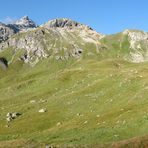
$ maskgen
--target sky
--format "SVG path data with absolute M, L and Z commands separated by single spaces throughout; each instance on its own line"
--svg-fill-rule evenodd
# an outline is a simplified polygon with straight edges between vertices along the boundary
M 20 18 L 23 16 L 27 15 L 39 25 L 44 23 L 51 19 L 58 18 L 68 18 L 79 22 L 88 25 L 97 31 L 106 34 L 113 34 L 122 31 L 126 29 L 136 29 L 143 30 L 148 32 L 148 0 L 0 0 L 1 9 L 0 10 L 0 21 L 8 23 Z

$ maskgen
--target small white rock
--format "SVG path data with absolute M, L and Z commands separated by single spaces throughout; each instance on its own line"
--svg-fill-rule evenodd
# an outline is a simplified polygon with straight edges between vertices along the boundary
M 12 120 L 12 118 L 10 117 L 8 117 L 6 118 L 7 122 L 13 121 Z
M 114 135 L 114 137 L 118 137 L 120 135 Z
M 39 113 L 44 113 L 48 110 L 44 109 L 41 109 L 40 108 Z
M 6 117 L 11 117 L 12 115 L 12 113 L 7 113 Z
M 100 124 L 98 121 L 97 125 L 101 125 Z
M 59 122 L 58 121 L 57 126 L 60 126 L 61 124 L 61 122 Z
M 88 122 L 89 121 L 85 121 L 84 124 L 87 124 Z
M 35 103 L 37 101 L 33 100 L 30 100 L 30 103 Z
M 99 115 L 95 116 L 98 118 L 101 116 Z
M 77 113 L 77 116 L 81 116 L 81 114 L 79 113 Z

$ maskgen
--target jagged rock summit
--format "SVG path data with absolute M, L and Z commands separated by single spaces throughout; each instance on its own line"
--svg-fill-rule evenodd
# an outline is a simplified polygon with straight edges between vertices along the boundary
M 43 27 L 50 28 L 67 28 L 71 29 L 76 28 L 87 28 L 93 30 L 93 29 L 86 25 L 84 25 L 82 24 L 67 18 L 56 18 L 58 19 L 54 19 L 49 21 L 43 25 Z
M 36 28 L 37 26 L 34 21 L 33 21 L 27 16 L 25 16 L 20 19 L 16 21 L 14 25 L 16 25 L 19 29 L 20 30 L 28 29 L 32 28 Z
M 15 22 L 16 23 L 10 24 L 5 24 L 1 22 L 0 23 L 0 43 L 7 40 L 10 37 L 15 34 L 19 32 L 26 31 L 30 29 L 36 28 L 38 26 L 27 16 L 25 16 L 23 17 Z

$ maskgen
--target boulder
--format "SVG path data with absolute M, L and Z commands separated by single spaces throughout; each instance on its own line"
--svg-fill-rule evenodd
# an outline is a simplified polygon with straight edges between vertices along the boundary
M 17 112 L 16 112 L 14 113 L 7 113 L 6 118 L 7 122 L 9 122 L 15 119 L 22 114 Z

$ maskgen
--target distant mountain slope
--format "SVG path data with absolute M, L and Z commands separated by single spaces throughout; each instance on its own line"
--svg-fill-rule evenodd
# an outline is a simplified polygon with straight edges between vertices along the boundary
M 83 57 L 89 55 L 93 56 L 92 55 L 96 56 L 99 51 L 99 47 L 100 43 L 99 40 L 105 35 L 100 34 L 93 30 L 89 27 L 68 19 L 57 19 L 50 21 L 41 26 L 36 28 L 36 29 L 20 32 L 13 36 L 5 42 L 1 44 L 0 45 L 0 49 L 2 50 L 12 48 L 10 49 L 14 50 L 12 58 L 15 60 L 15 54 L 22 51 L 22 55 L 21 53 L 19 60 L 20 59 L 24 60 L 24 62 L 29 63 L 34 66 L 39 60 L 40 59 L 49 57 L 52 58 L 54 57 L 58 60 L 66 60 L 70 58 L 78 58 Z M 19 23 L 17 22 L 17 24 L 21 24 Z
M 109 35 L 105 37 L 100 41 L 102 46 L 103 45 L 107 50 L 108 48 L 107 52 L 103 53 L 107 56 L 105 57 L 110 57 L 121 58 L 125 60 L 127 60 L 136 63 L 148 61 L 148 33 L 142 32 L 144 31 L 134 30 L 126 30 L 122 32 L 117 34 L 111 35 Z
M 35 23 L 26 16 L 19 20 L 14 24 L 10 24 L 6 25 L 1 23 L 0 26 L 1 27 L 0 34 L 0 41 L 2 42 L 0 45 L 0 50 L 10 49 L 14 50 L 13 54 L 10 59 L 9 64 L 14 60 L 22 60 L 26 63 L 31 63 L 29 64 L 34 65 L 40 61 L 40 59 L 47 58 L 47 57 L 54 58 L 58 60 L 66 60 L 70 58 L 75 58 L 77 59 L 87 57 L 107 58 L 111 57 L 118 58 L 138 63 L 139 62 L 143 62 L 148 60 L 148 34 L 142 31 L 134 30 L 126 30 L 120 33 L 112 35 L 103 35 L 98 33 L 88 26 L 66 18 L 62 18 L 51 20 L 44 24 L 38 27 Z M 19 52 L 19 57 L 15 55 Z

